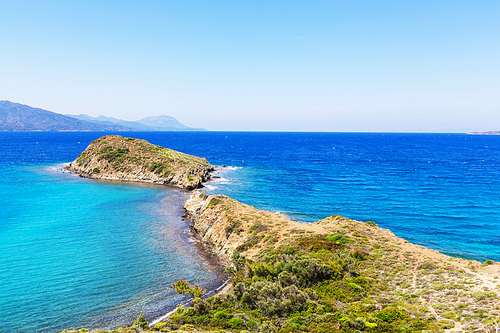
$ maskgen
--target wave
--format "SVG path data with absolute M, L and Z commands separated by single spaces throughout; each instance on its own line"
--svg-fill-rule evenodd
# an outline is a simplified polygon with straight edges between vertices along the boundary
M 70 163 L 61 163 L 63 164 L 53 165 L 48 166 L 44 169 L 51 171 L 56 172 L 64 172 L 66 167 L 70 165 Z
M 230 170 L 235 170 L 242 169 L 242 167 L 232 166 L 225 166 L 225 169 Z

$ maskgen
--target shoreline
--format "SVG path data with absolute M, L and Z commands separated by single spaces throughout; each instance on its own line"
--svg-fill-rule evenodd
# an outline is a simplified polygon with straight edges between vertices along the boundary
M 279 248 L 308 237 L 326 237 L 330 235 L 339 235 L 345 237 L 368 253 L 374 252 L 381 255 L 374 258 L 374 265 L 383 265 L 376 268 L 382 272 L 380 279 L 386 279 L 385 283 L 391 286 L 390 290 L 380 293 L 377 297 L 387 295 L 396 301 L 403 294 L 418 295 L 418 301 L 421 306 L 426 308 L 425 312 L 435 320 L 453 322 L 453 329 L 460 330 L 463 322 L 470 327 L 476 327 L 474 320 L 455 318 L 450 318 L 441 304 L 458 304 L 465 299 L 478 306 L 486 306 L 482 299 L 500 288 L 497 280 L 500 276 L 500 263 L 489 260 L 483 264 L 477 261 L 452 257 L 420 245 L 410 243 L 387 229 L 381 229 L 374 223 L 356 221 L 336 215 L 311 223 L 303 223 L 295 221 L 285 215 L 265 211 L 249 206 L 223 195 L 208 195 L 199 191 L 193 191 L 184 204 L 185 214 L 193 234 L 205 250 L 222 258 L 221 267 L 227 267 L 232 254 L 237 251 L 253 262 L 262 260 L 265 253 L 270 249 Z M 180 303 L 172 310 L 154 319 L 149 328 L 167 319 L 181 307 L 191 305 L 190 301 Z M 210 291 L 206 297 L 227 292 L 230 286 L 230 278 L 220 286 Z M 495 310 L 500 307 L 497 299 L 488 304 L 487 313 L 495 315 Z M 393 269 L 398 266 L 402 276 L 385 276 L 384 271 Z M 435 290 L 433 284 L 437 280 L 447 283 Z M 466 290 L 456 298 L 456 285 Z M 135 179 L 134 182 L 151 183 L 143 179 Z M 440 300 L 438 304 L 433 298 L 437 295 Z M 210 171 L 210 175 L 218 169 L 214 168 Z M 203 183 L 204 185 L 209 181 L 209 177 Z M 474 280 L 474 284 L 467 281 Z
M 227 258 L 232 252 L 224 252 L 220 249 L 225 245 L 205 238 L 203 233 L 196 226 L 200 217 L 211 223 L 210 228 L 218 231 L 229 241 L 236 241 L 231 239 L 232 235 L 227 235 L 228 218 L 234 217 L 240 213 L 250 215 L 261 214 L 262 219 L 270 218 L 275 226 L 285 228 L 284 233 L 289 232 L 288 237 L 296 239 L 302 235 L 322 233 L 326 234 L 331 233 L 334 229 L 352 237 L 354 230 L 354 235 L 362 230 L 370 232 L 371 237 L 377 238 L 381 237 L 395 244 L 390 246 L 404 253 L 411 253 L 418 258 L 413 269 L 413 274 L 418 274 L 415 270 L 418 265 L 427 261 L 433 262 L 446 261 L 450 266 L 477 277 L 484 286 L 494 287 L 495 280 L 482 273 L 488 271 L 496 276 L 500 276 L 500 263 L 494 262 L 488 266 L 484 267 L 478 262 L 465 259 L 451 257 L 420 245 L 414 244 L 396 236 L 388 229 L 373 228 L 365 223 L 344 218 L 339 216 L 335 216 L 312 223 L 294 221 L 284 215 L 260 210 L 244 204 L 225 196 L 217 195 L 207 195 L 198 190 L 191 193 L 190 197 L 185 202 L 184 211 L 188 214 L 181 217 L 188 221 L 189 227 L 195 246 L 200 247 L 208 253 L 218 255 L 218 258 Z M 171 310 L 151 320 L 149 324 L 150 328 L 166 320 L 175 313 L 181 307 L 189 307 L 193 301 L 189 300 L 178 304 Z M 223 295 L 229 291 L 231 286 L 231 279 L 227 279 L 219 286 L 211 290 L 205 295 L 204 299 L 217 295 Z M 254 246 L 242 252 L 250 259 L 259 260 L 259 252 L 265 249 L 265 247 L 255 243 Z M 195 197 L 203 201 L 197 209 L 198 216 L 193 215 L 186 206 L 187 202 Z M 421 298 L 422 303 L 427 305 L 437 319 L 444 320 L 443 314 L 432 307 L 432 303 Z M 245 239 L 236 244 L 245 245 Z M 457 321 L 455 325 L 458 329 L 461 323 Z M 223 222 L 220 228 L 215 224 Z M 273 246 L 279 246 L 281 239 Z M 228 265 L 220 262 L 222 268 Z M 419 279 L 414 275 L 413 279 Z M 417 286 L 419 282 L 413 282 Z M 282 225 L 286 222 L 287 226 Z

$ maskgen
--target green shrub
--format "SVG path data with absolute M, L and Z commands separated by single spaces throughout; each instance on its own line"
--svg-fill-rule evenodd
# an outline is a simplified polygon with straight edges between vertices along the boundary
M 297 240 L 296 247 L 301 250 L 305 253 L 317 252 L 323 249 L 330 251 L 342 248 L 344 244 L 329 240 L 328 238 L 323 235 L 310 235 L 312 236 L 302 237 Z M 298 250 L 294 252 L 299 252 Z
M 189 284 L 189 283 L 181 279 L 181 280 L 176 281 L 172 286 L 176 291 L 179 294 L 189 294 L 193 296 L 195 298 L 200 298 L 206 291 L 207 290 L 203 289 L 196 284 L 192 287 Z
M 231 314 L 229 314 L 223 311 L 219 311 L 215 313 L 214 318 L 217 319 L 229 319 L 233 317 L 233 315 Z
M 331 270 L 330 266 L 318 263 L 318 261 L 313 259 L 289 259 L 271 263 L 256 263 L 250 266 L 249 272 L 250 276 L 257 276 L 267 278 L 276 278 L 283 272 L 287 272 L 293 274 L 299 285 L 305 287 L 314 284 L 319 281 L 329 278 L 331 274 Z
M 375 314 L 375 316 L 386 322 L 391 323 L 401 319 L 406 319 L 409 317 L 407 311 L 403 309 L 401 309 L 397 307 L 389 306 Z
M 259 327 L 259 332 L 262 333 L 277 333 L 278 331 L 278 330 L 274 324 L 272 322 L 268 321 L 264 321 Z
M 227 323 L 227 326 L 228 324 L 229 328 L 236 329 L 241 328 L 244 322 L 242 319 L 238 318 L 231 318 Z
M 364 260 L 369 256 L 368 252 L 364 251 L 365 250 L 356 249 L 355 251 L 351 253 L 351 256 L 357 260 L 361 260 L 360 261 Z
M 326 239 L 337 244 L 347 244 L 345 243 L 349 242 L 349 238 L 341 234 L 332 234 L 334 235 L 330 235 L 326 236 Z
M 141 312 L 139 316 L 136 319 L 133 324 L 133 326 L 135 326 L 139 327 L 143 329 L 147 329 L 149 326 L 148 322 L 146 321 L 142 312 Z
M 193 331 L 195 328 L 195 326 L 191 324 L 184 324 L 179 327 L 179 330 L 184 331 Z
M 422 270 L 434 270 L 438 268 L 437 266 L 431 263 L 423 263 L 423 264 L 417 267 L 417 269 Z

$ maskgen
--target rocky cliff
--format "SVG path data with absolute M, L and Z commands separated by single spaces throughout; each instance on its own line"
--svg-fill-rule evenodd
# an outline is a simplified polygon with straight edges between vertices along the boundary
M 224 195 L 208 195 L 196 190 L 185 203 L 184 207 L 188 217 L 192 222 L 192 227 L 203 240 L 211 245 L 213 250 L 224 259 L 229 259 L 236 249 L 250 259 L 257 259 L 260 250 L 270 246 L 275 246 L 280 244 L 291 234 L 307 232 L 308 233 L 326 233 L 323 229 L 316 224 L 303 224 L 292 220 L 285 215 L 261 210 L 237 201 Z
M 193 156 L 155 145 L 143 140 L 113 135 L 100 137 L 94 141 L 69 165 L 68 170 L 76 173 L 83 177 L 98 179 L 117 180 L 138 181 L 166 185 L 178 186 L 188 190 L 202 187 L 202 183 L 210 179 L 210 172 L 215 169 L 206 159 Z

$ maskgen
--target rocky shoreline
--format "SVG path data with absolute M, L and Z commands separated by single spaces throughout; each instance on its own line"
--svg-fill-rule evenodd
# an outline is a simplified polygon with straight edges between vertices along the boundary
M 463 332 L 490 332 L 499 329 L 500 305 L 500 264 L 490 260 L 482 264 L 476 261 L 454 258 L 397 237 L 390 230 L 379 228 L 373 221 L 361 222 L 335 215 L 313 223 L 299 223 L 284 215 L 260 210 L 223 195 L 209 195 L 195 190 L 184 204 L 185 217 L 190 220 L 194 232 L 210 250 L 221 258 L 232 280 L 220 294 L 207 299 L 194 297 L 194 287 L 188 286 L 184 291 L 193 292 L 192 302 L 155 321 L 150 328 L 142 319 L 129 328 L 114 330 L 120 332 L 160 331 L 165 332 L 205 332 L 214 331 L 235 332 L 243 330 L 255 332 L 390 332 L 394 331 Z M 168 165 L 168 172 L 162 176 L 153 170 L 154 163 L 166 163 L 156 155 L 136 154 L 142 149 L 131 146 L 131 142 L 147 149 L 149 144 L 136 139 L 108 136 L 95 141 L 69 166 L 73 171 L 90 178 L 130 180 L 180 186 L 188 190 L 200 187 L 214 169 L 205 159 L 180 157 L 182 167 Z M 106 154 L 122 151 L 117 162 L 110 161 Z M 165 148 L 149 148 L 155 154 Z M 94 168 L 104 169 L 94 173 Z

